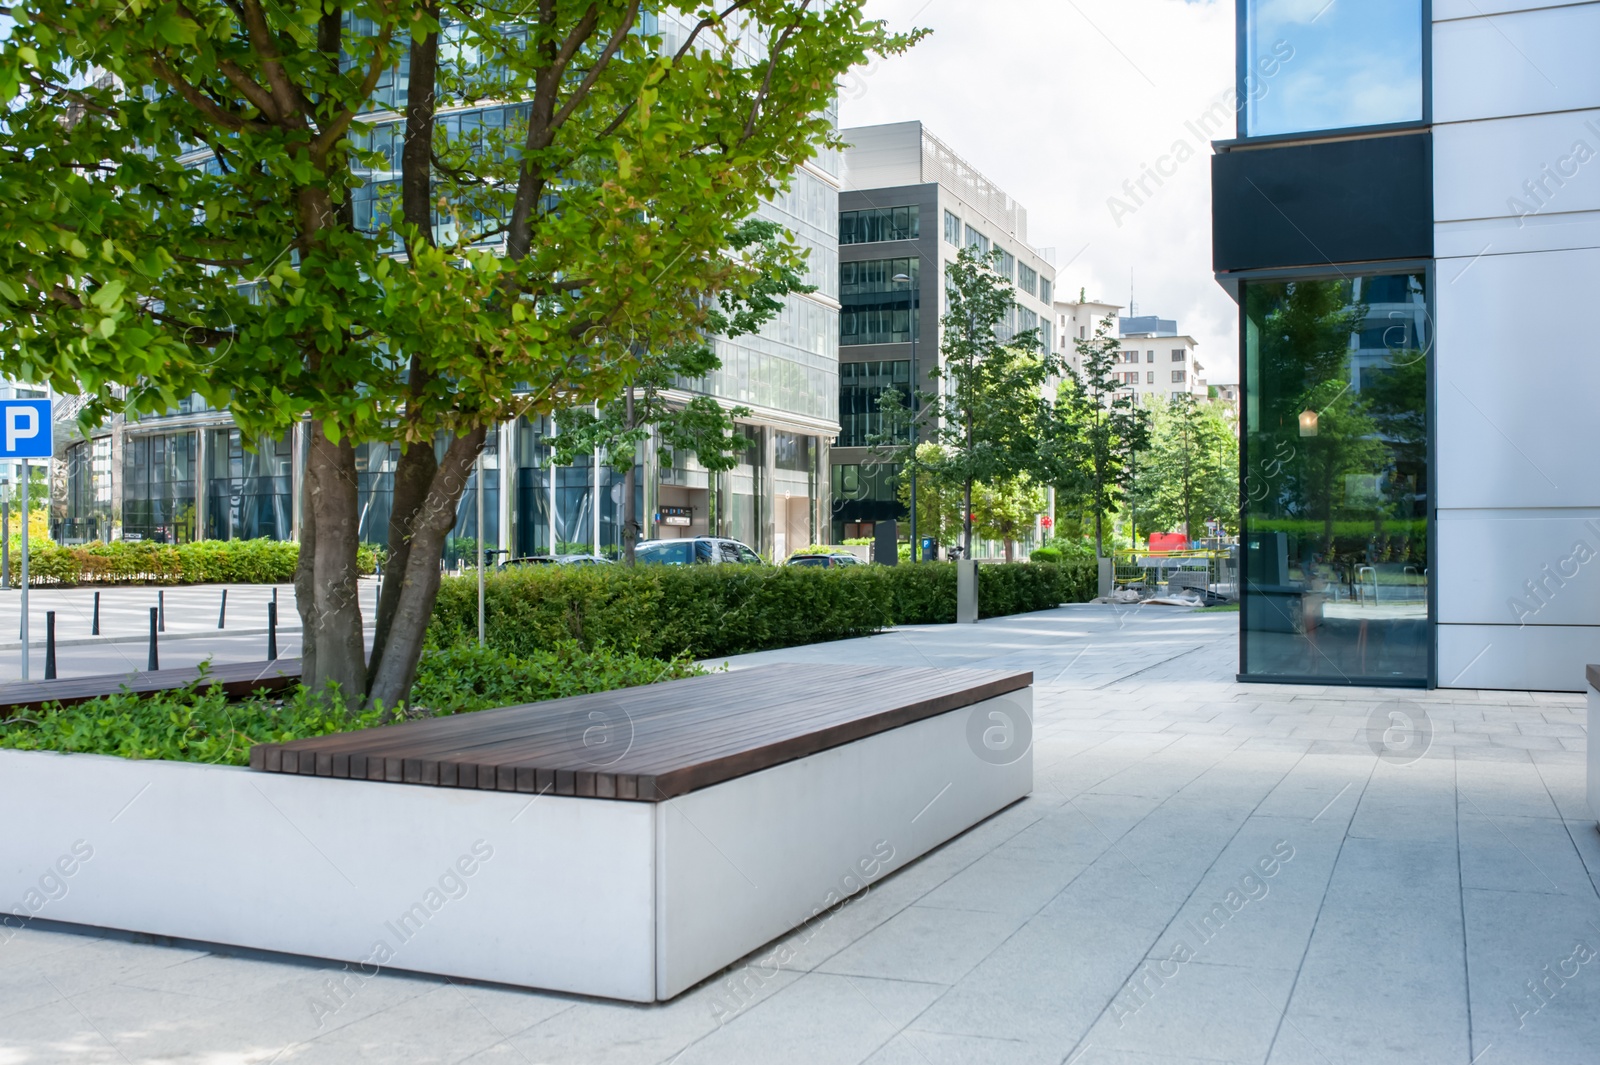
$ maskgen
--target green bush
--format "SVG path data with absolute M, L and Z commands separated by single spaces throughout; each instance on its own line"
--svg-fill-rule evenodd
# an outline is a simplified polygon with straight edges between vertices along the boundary
M 955 620 L 956 568 L 947 562 L 914 565 L 830 567 L 690 566 L 590 567 L 521 567 L 488 576 L 485 598 L 488 643 L 501 652 L 525 657 L 572 640 L 581 648 L 625 650 L 654 659 L 709 658 L 865 635 L 895 624 L 949 623 Z M 1094 595 L 1095 577 L 1092 564 L 1037 565 L 983 565 L 980 580 L 980 612 L 985 618 L 1050 608 L 1065 602 L 1086 601 Z M 476 634 L 476 579 L 448 577 L 442 584 L 430 631 L 430 643 L 442 647 L 470 642 Z
M 73 546 L 46 544 L 30 547 L 30 584 L 131 583 L 287 583 L 293 580 L 299 553 L 298 542 L 263 539 L 247 540 L 205 540 L 176 545 L 121 541 Z M 361 545 L 358 551 L 358 569 L 364 576 L 374 572 L 383 550 L 373 545 Z
M 157 759 L 239 765 L 248 764 L 249 748 L 258 742 L 281 742 L 377 726 L 385 716 L 379 709 L 351 715 L 343 707 L 310 700 L 302 687 L 287 697 L 258 696 L 233 702 L 203 678 L 186 688 L 145 697 L 124 692 L 68 707 L 56 706 L 0 720 L 0 748 L 104 754 L 136 759 Z M 622 688 L 704 674 L 704 669 L 687 660 L 654 661 L 635 655 L 585 651 L 568 643 L 523 659 L 471 646 L 430 652 L 421 659 L 409 717 L 440 716 Z
M 1044 563 L 1059 564 L 1063 557 L 1062 552 L 1058 549 L 1050 547 L 1042 547 L 1030 553 L 1030 561 L 1037 563 Z

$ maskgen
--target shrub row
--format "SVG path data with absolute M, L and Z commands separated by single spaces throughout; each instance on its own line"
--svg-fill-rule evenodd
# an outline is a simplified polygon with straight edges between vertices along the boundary
M 46 544 L 30 545 L 30 581 L 31 585 L 97 583 L 285 583 L 293 580 L 299 553 L 299 543 L 261 538 L 253 540 L 207 540 L 176 545 L 121 541 L 73 546 Z M 357 555 L 361 574 L 373 573 L 379 558 L 379 548 L 363 544 Z
M 525 567 L 490 575 L 485 595 L 488 642 L 509 654 L 528 655 L 570 640 L 588 649 L 615 648 L 662 660 L 684 655 L 707 658 L 865 635 L 895 624 L 950 623 L 956 618 L 956 571 L 951 563 L 928 563 L 893 567 L 765 567 L 755 566 Z M 991 618 L 1092 599 L 1096 585 L 1093 565 L 985 564 L 980 571 L 980 615 Z M 476 583 L 474 578 L 447 578 L 442 585 L 429 636 L 437 647 L 464 642 L 476 633 Z

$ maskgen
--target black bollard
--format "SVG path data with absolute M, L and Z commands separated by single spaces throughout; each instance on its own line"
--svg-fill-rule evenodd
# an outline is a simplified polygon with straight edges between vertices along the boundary
M 227 588 L 221 590 L 221 604 L 219 610 L 219 617 L 217 627 L 219 630 L 225 628 L 225 617 L 227 601 Z
M 277 604 L 275 600 L 268 604 L 268 649 L 267 656 L 269 661 L 275 661 L 278 656 L 276 627 L 277 623 Z
M 91 635 L 100 636 L 100 607 L 101 593 L 97 590 L 94 594 L 94 599 Z
M 46 618 L 46 650 L 44 668 L 44 679 L 53 680 L 57 678 L 56 652 L 56 611 L 47 611 Z
M 150 628 L 147 670 L 152 672 L 159 669 L 158 650 L 158 631 L 159 627 L 158 608 L 152 607 L 149 612 L 150 618 Z
M 158 619 L 159 631 L 165 633 L 165 627 L 164 596 L 164 590 L 158 590 L 158 611 L 159 609 Z

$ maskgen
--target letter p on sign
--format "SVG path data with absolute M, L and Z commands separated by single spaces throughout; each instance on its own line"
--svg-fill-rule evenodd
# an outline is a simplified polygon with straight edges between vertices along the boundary
M 0 459 L 48 458 L 52 455 L 51 410 L 49 400 L 0 400 L 0 446 Z

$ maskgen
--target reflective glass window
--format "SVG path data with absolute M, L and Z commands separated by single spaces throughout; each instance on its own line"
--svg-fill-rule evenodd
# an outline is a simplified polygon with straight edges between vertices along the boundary
M 1422 273 L 1315 280 L 1244 282 L 1245 499 L 1242 556 L 1244 674 L 1262 677 L 1312 678 L 1325 683 L 1426 684 L 1431 645 L 1427 388 L 1431 335 Z
M 1423 50 L 1425 46 L 1422 0 L 1250 0 L 1244 5 L 1246 50 L 1245 83 L 1238 88 L 1244 101 L 1244 136 L 1260 136 L 1421 121 L 1423 117 Z

